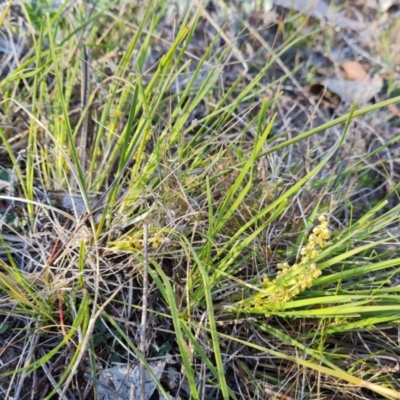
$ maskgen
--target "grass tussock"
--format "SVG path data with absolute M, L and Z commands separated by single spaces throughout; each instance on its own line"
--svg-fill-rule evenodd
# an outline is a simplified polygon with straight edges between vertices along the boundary
M 223 1 L 214 8 L 194 7 L 174 18 L 169 2 L 156 1 L 116 3 L 101 0 L 94 5 L 32 3 L 13 8 L 5 6 L 0 22 L 15 50 L 1 50 L 16 64 L 1 70 L 0 177 L 0 397 L 20 399 L 99 398 L 98 391 L 119 392 L 99 381 L 100 373 L 117 362 L 133 367 L 140 364 L 142 379 L 155 359 L 169 362 L 156 382 L 157 390 L 152 398 L 211 399 L 400 398 L 398 376 L 390 360 L 398 359 L 397 325 L 399 321 L 399 218 L 397 149 L 400 131 L 393 119 L 376 118 L 400 98 L 394 97 L 361 107 L 354 105 L 341 112 L 320 108 L 309 93 L 292 91 L 307 64 L 297 64 L 308 48 L 332 32 L 303 16 L 289 15 L 276 23 L 253 15 L 249 25 L 245 7 L 237 25 L 231 25 Z M 372 132 L 368 145 L 353 138 L 365 135 L 364 123 L 373 124 L 391 130 L 391 138 L 378 141 Z M 385 32 L 389 48 L 391 32 Z M 143 378 L 138 393 L 146 386 Z

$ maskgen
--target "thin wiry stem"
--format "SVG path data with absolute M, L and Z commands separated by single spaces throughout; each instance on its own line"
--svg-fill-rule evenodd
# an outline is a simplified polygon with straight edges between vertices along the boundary
M 142 354 L 143 358 L 145 358 L 146 340 L 147 309 L 148 278 L 148 227 L 147 223 L 144 223 L 143 232 L 143 248 L 144 254 L 143 277 L 143 286 L 142 309 L 141 327 L 140 340 L 140 350 Z M 140 399 L 145 400 L 145 368 L 143 363 L 141 361 L 140 366 Z

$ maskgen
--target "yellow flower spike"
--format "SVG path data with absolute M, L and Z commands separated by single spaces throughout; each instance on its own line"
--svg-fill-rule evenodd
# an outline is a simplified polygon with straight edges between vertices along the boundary
M 263 279 L 263 283 L 265 286 L 269 286 L 271 283 L 270 279 L 265 275 L 264 275 Z
M 313 229 L 313 233 L 316 235 L 320 234 L 321 230 L 321 226 L 318 226 Z
M 137 250 L 142 250 L 143 248 L 143 244 L 141 242 L 137 241 L 135 242 L 134 242 L 132 247 Z
M 314 249 L 309 256 L 310 258 L 311 259 L 312 259 L 318 256 L 319 252 L 318 251 Z
M 321 237 L 325 240 L 328 240 L 330 237 L 330 232 L 328 228 L 324 228 L 321 233 Z
M 313 245 L 317 244 L 318 237 L 314 234 L 310 234 L 309 239 L 309 244 L 313 244 Z
M 331 235 L 325 215 L 318 218 L 320 224 L 314 228 L 308 239 L 308 243 L 300 249 L 301 261 L 291 266 L 287 262 L 277 264 L 277 273 L 275 279 L 271 280 L 265 277 L 263 279 L 263 284 L 267 287 L 268 293 L 262 298 L 264 307 L 270 305 L 281 305 L 289 301 L 294 297 L 308 288 L 312 287 L 314 280 L 322 275 L 322 271 L 318 269 L 315 263 L 308 265 L 304 268 L 305 264 L 319 255 L 321 249 L 326 246 Z M 281 279 L 299 269 L 299 267 L 303 267 L 301 271 L 296 273 L 290 280 Z
M 164 241 L 164 239 L 162 235 L 158 233 L 153 237 L 149 239 L 149 241 L 152 245 L 153 250 L 154 249 L 158 249 L 160 246 Z
M 304 264 L 308 262 L 310 258 L 309 256 L 303 256 L 301 260 L 301 264 Z
M 313 271 L 312 276 L 314 279 L 319 278 L 317 277 L 321 276 L 322 272 L 321 270 L 315 270 L 317 271 Z
M 261 306 L 262 300 L 263 299 L 257 298 L 255 299 L 254 299 L 252 303 L 254 306 L 254 307 L 258 307 Z

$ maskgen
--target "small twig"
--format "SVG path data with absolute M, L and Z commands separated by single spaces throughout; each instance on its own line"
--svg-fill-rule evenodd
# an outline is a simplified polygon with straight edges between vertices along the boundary
M 25 368 L 27 368 L 31 363 L 34 356 L 34 352 L 37 347 L 38 342 L 40 337 L 40 335 L 36 335 L 30 340 L 31 344 L 31 345 L 29 349 L 25 348 L 26 352 L 24 350 L 22 354 L 26 354 L 26 357 L 24 364 L 24 369 L 20 375 L 19 376 L 19 381 L 14 393 L 14 397 L 15 399 L 19 399 L 21 395 L 24 386 L 25 380 L 28 376 L 29 375 L 26 370 Z M 63 397 L 62 400 L 64 400 Z
M 143 272 L 143 280 L 142 315 L 141 323 L 140 342 L 140 351 L 144 359 L 145 358 L 146 340 L 147 309 L 148 275 L 148 227 L 147 223 L 144 223 L 143 228 L 143 249 L 144 253 Z M 145 363 L 141 362 L 139 367 L 140 385 L 140 399 L 145 400 L 145 369 L 144 364 Z
M 85 113 L 81 128 L 81 132 L 79 138 L 78 150 L 79 152 L 79 158 L 83 171 L 86 171 L 86 162 L 87 140 L 88 133 L 89 111 L 87 108 L 88 103 L 90 94 L 90 75 L 89 70 L 90 66 L 89 61 L 89 54 L 87 46 L 83 46 L 82 69 L 82 80 L 83 82 L 81 92 L 82 90 L 81 96 L 82 112 Z
M 65 328 L 65 324 L 63 306 L 63 297 L 62 299 L 63 294 L 64 293 L 60 292 L 58 294 L 58 301 L 59 315 L 59 319 L 61 330 L 68 347 L 69 347 L 69 341 L 67 338 L 67 334 Z

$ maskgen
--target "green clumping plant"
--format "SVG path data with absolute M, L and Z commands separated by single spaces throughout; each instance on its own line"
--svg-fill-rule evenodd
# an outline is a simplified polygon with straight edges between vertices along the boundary
M 266 317 L 270 315 L 267 311 L 270 309 L 277 309 L 281 308 L 293 298 L 308 289 L 312 287 L 317 278 L 321 276 L 322 272 L 313 260 L 320 255 L 321 251 L 327 247 L 331 234 L 329 229 L 328 222 L 325 215 L 321 215 L 318 219 L 320 224 L 314 228 L 308 237 L 308 243 L 300 249 L 300 261 L 291 265 L 287 262 L 281 263 L 277 263 L 277 271 L 276 276 L 272 279 L 266 275 L 263 276 L 261 284 L 257 286 L 258 293 L 254 295 L 246 295 L 242 301 L 233 304 L 226 307 L 227 310 L 254 313 L 265 313 Z
M 140 231 L 124 235 L 124 237 L 109 243 L 110 248 L 120 250 L 135 251 L 139 251 L 143 250 L 144 246 L 143 232 Z M 155 250 L 159 248 L 165 241 L 162 232 L 157 232 L 150 235 L 148 239 L 148 244 L 149 242 L 151 248 Z
M 337 339 L 349 335 L 373 335 L 377 345 L 399 357 L 398 348 L 385 346 L 379 328 L 398 326 L 400 306 L 399 287 L 392 283 L 399 273 L 400 257 L 388 244 L 397 240 L 400 206 L 387 203 L 390 196 L 398 197 L 398 184 L 393 183 L 389 194 L 354 215 L 357 200 L 351 200 L 381 164 L 385 172 L 387 151 L 398 142 L 398 135 L 372 151 L 352 159 L 351 136 L 360 118 L 399 101 L 397 97 L 360 108 L 353 104 L 348 113 L 307 130 L 310 120 L 294 135 L 282 109 L 293 100 L 282 88 L 295 79 L 293 70 L 275 77 L 275 66 L 294 47 L 298 52 L 324 30 L 308 30 L 303 18 L 293 24 L 279 23 L 289 34 L 245 73 L 232 60 L 242 44 L 219 40 L 222 28 L 205 45 L 203 9 L 189 10 L 172 30 L 166 18 L 169 2 L 152 0 L 142 6 L 126 4 L 125 13 L 114 15 L 119 3 L 103 0 L 90 11 L 80 4 L 72 19 L 61 8 L 48 15 L 26 7 L 38 32 L 32 38 L 34 52 L 0 83 L 4 96 L 2 113 L 11 118 L 22 112 L 29 123 L 20 126 L 27 139 L 23 152 L 14 147 L 11 133 L 0 125 L 1 156 L 8 164 L 0 178 L 13 183 L 12 190 L 3 182 L 0 194 L 2 219 L 0 277 L 1 348 L 7 350 L 10 343 L 33 344 L 16 369 L 0 370 L 0 380 L 12 375 L 22 388 L 24 379 L 47 381 L 46 399 L 78 396 L 93 383 L 82 379 L 80 372 L 90 373 L 95 383 L 99 372 L 116 360 L 139 361 L 153 374 L 148 358 L 174 355 L 182 398 L 265 398 L 266 383 L 296 392 L 293 398 L 333 391 L 328 387 L 300 383 L 297 375 L 288 378 L 287 370 L 296 370 L 313 380 L 317 373 L 323 382 L 351 383 L 354 391 L 365 389 L 390 398 L 399 398 L 390 376 L 382 374 L 376 381 L 363 373 L 362 364 L 373 361 L 378 349 L 349 368 Z M 164 379 L 155 379 L 160 396 L 170 397 Z M 298 234 L 300 226 L 315 226 L 310 234 Z M 272 374 L 269 366 L 278 359 L 281 364 Z M 276 275 L 264 272 L 277 265 Z M 282 248 L 286 245 L 292 258 L 288 259 Z M 164 38 L 166 29 L 172 36 L 167 43 Z M 263 52 L 262 40 L 254 47 Z M 298 249 L 298 261 L 291 255 Z

